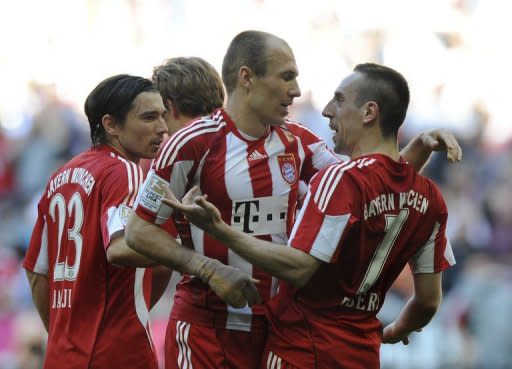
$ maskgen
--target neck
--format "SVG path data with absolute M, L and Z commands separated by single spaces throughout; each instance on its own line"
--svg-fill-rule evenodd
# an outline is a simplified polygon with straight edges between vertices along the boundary
M 194 117 L 186 115 L 180 114 L 179 116 L 175 118 L 170 122 L 168 122 L 168 135 L 171 136 L 177 131 L 186 126 L 186 125 L 194 120 L 198 119 L 200 117 Z
M 399 162 L 400 155 L 396 138 L 382 139 L 384 138 L 380 137 L 379 138 L 367 136 L 361 141 L 356 144 L 353 149 L 351 153 L 351 157 L 354 158 L 361 156 L 372 154 L 383 154 L 388 156 L 394 160 Z
M 117 140 L 110 142 L 107 143 L 107 145 L 115 149 L 116 152 L 125 158 L 137 164 L 139 163 L 140 159 L 141 158 L 133 155 L 130 155 L 127 150 L 124 149 L 121 143 Z
M 238 130 L 252 137 L 258 138 L 264 136 L 268 131 L 269 127 L 262 122 L 251 110 L 249 106 L 243 101 L 241 96 L 238 96 L 238 92 L 234 92 L 228 99 L 225 108 L 225 110 L 236 126 Z

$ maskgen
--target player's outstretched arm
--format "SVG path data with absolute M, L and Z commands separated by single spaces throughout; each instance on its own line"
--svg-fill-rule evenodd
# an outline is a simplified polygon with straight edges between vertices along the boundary
M 155 261 L 135 251 L 127 245 L 124 236 L 124 231 L 118 231 L 111 236 L 111 240 L 106 252 L 107 261 L 112 264 L 120 266 L 137 267 L 150 267 L 158 265 Z
M 462 149 L 453 134 L 447 130 L 443 129 L 435 129 L 429 132 L 424 132 L 419 134 L 412 139 L 405 148 L 401 151 L 401 155 L 419 171 L 424 167 L 433 151 L 439 151 L 446 152 L 447 159 L 451 162 L 457 162 L 462 160 Z
M 199 277 L 215 291 L 219 297 L 229 304 L 235 307 L 242 307 L 259 303 L 261 299 L 255 285 L 258 282 L 236 268 L 222 264 L 217 260 L 209 258 L 181 245 L 164 230 L 132 213 L 129 219 L 125 233 L 125 238 L 129 247 L 153 260 L 174 270 Z
M 224 222 L 218 209 L 208 201 L 206 195 L 200 195 L 198 187 L 194 187 L 183 197 L 182 202 L 177 200 L 170 190 L 166 189 L 166 196 L 161 200 L 166 204 L 183 212 L 190 221 L 222 242 L 243 258 L 277 277 L 297 287 L 301 287 L 306 284 L 322 262 L 307 253 L 290 247 L 258 239 L 232 228 Z
M 415 331 L 418 331 L 429 323 L 441 302 L 442 296 L 441 278 L 442 273 L 437 273 L 433 274 L 414 274 L 414 295 L 406 304 L 395 321 L 384 328 L 382 343 L 396 343 L 401 342 L 406 345 L 409 343 L 409 334 Z
M 26 274 L 31 288 L 33 301 L 36 307 L 40 317 L 48 333 L 49 321 L 49 284 L 47 276 L 39 274 L 26 270 Z

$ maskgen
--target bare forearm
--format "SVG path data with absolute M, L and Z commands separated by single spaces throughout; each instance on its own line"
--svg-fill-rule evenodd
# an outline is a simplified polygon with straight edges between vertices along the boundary
M 251 305 L 256 303 L 260 303 L 261 299 L 257 289 L 251 277 L 234 267 L 225 265 L 219 261 L 197 253 L 191 249 L 182 246 L 166 232 L 160 228 L 133 215 L 131 216 L 126 229 L 125 236 L 128 246 L 156 261 L 160 264 L 181 272 L 197 276 L 206 284 L 223 300 L 234 307 L 239 308 L 243 307 L 247 304 Z
M 317 268 L 317 260 L 311 256 L 299 250 L 286 246 L 258 239 L 242 232 L 238 231 L 223 223 L 217 227 L 216 231 L 212 233 L 215 237 L 225 244 L 243 258 L 274 276 L 291 284 L 297 287 L 301 287 L 306 283 Z
M 407 161 L 419 172 L 422 170 L 428 161 L 432 152 L 432 150 L 423 144 L 421 137 L 425 133 L 420 133 L 413 138 L 401 151 L 401 156 Z
M 394 327 L 396 334 L 407 334 L 423 327 L 427 325 L 435 314 L 437 307 L 434 305 L 424 305 L 417 302 L 413 296 L 406 304 L 395 321 L 394 323 Z
M 125 241 L 123 232 L 119 232 L 119 233 L 112 236 L 111 242 L 107 250 L 107 259 L 111 264 L 129 267 L 147 267 L 156 266 L 157 264 L 155 261 L 128 247 Z
M 192 274 L 197 270 L 199 264 L 207 258 L 202 255 L 198 254 L 193 250 L 182 246 L 164 230 L 141 219 L 135 219 L 129 223 L 125 233 L 125 237 L 127 244 L 130 248 L 152 260 L 158 264 L 167 266 L 169 268 L 183 273 Z
M 28 271 L 26 273 L 31 288 L 33 301 L 35 306 L 44 325 L 47 331 L 49 327 L 49 286 L 48 279 L 44 276 Z

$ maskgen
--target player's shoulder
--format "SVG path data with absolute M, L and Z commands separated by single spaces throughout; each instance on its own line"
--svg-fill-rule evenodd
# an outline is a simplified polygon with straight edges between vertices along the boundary
M 338 163 L 332 165 L 328 167 L 323 169 L 323 171 L 335 171 L 341 173 L 345 176 L 357 180 L 368 176 L 381 170 L 381 167 L 378 162 L 377 158 L 371 157 L 360 157 L 362 158 L 351 159 Z
M 438 184 L 433 180 L 420 173 L 416 173 L 416 186 L 422 190 L 422 192 L 429 196 L 432 199 L 437 200 L 437 202 L 444 204 L 444 199 L 440 188 Z
M 219 135 L 228 133 L 226 129 L 227 124 L 223 118 L 220 109 L 211 115 L 199 118 L 191 122 L 176 132 L 164 142 L 155 161 L 157 167 L 163 167 L 174 161 L 174 159 L 178 153 L 190 151 L 195 153 L 207 150 L 211 145 L 212 141 L 219 137 Z
M 226 127 L 227 124 L 223 118 L 220 109 L 211 115 L 198 118 L 192 121 L 182 128 L 173 134 L 165 144 L 166 147 L 193 140 L 197 141 L 206 136 L 210 136 Z
M 138 164 L 126 158 L 113 150 L 93 150 L 82 158 L 84 162 L 88 162 L 91 164 L 84 167 L 84 170 L 90 171 L 91 175 L 95 177 L 96 181 L 109 181 L 116 182 L 123 185 L 127 182 L 134 186 L 135 186 L 143 180 L 143 170 Z
M 357 186 L 361 178 L 361 174 L 357 167 L 360 161 L 356 160 L 348 160 L 350 161 L 332 164 L 319 170 L 312 179 L 311 183 L 315 183 L 320 186 L 338 186 L 343 183 Z

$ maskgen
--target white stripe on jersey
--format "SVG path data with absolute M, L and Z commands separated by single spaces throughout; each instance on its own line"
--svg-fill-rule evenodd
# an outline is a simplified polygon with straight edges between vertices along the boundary
M 177 321 L 176 326 L 176 340 L 178 344 L 179 353 L 177 360 L 178 367 L 181 369 L 193 369 L 191 358 L 191 349 L 188 344 L 188 340 L 190 328 L 190 324 L 182 321 Z
M 34 272 L 39 274 L 46 275 L 48 274 L 49 265 L 48 262 L 48 236 L 46 216 L 44 216 L 44 226 L 42 231 L 41 240 L 41 244 L 39 250 L 37 259 L 34 268 Z
M 297 217 L 292 230 L 291 233 L 290 238 L 288 242 L 288 246 L 290 246 L 290 242 L 294 237 L 302 222 L 305 211 L 308 206 L 311 199 L 311 193 L 312 192 L 308 191 L 300 211 Z
M 194 163 L 193 161 L 181 161 L 175 163 L 173 167 L 170 183 L 163 179 L 161 179 L 162 183 L 169 187 L 177 199 L 181 200 L 185 194 L 188 174 Z M 156 218 L 155 223 L 159 225 L 164 223 L 170 218 L 174 211 L 174 209 L 161 201 L 161 197 L 157 200 L 158 204 L 158 210 L 156 214 Z M 148 174 L 144 187 L 148 182 L 150 177 L 154 172 L 152 169 Z M 141 200 L 138 198 L 136 207 Z
M 449 264 L 451 266 L 455 265 L 456 263 L 453 251 L 450 240 L 447 237 L 447 243 L 445 248 L 444 257 L 445 259 Z
M 206 120 L 204 121 L 198 121 L 191 124 L 183 128 L 174 134 L 164 145 L 161 152 L 156 159 L 155 166 L 156 170 L 162 168 L 168 163 L 168 159 L 172 152 L 183 137 L 195 130 L 215 126 L 219 123 L 214 120 Z
M 134 285 L 134 297 L 135 307 L 136 313 L 138 318 L 145 330 L 149 341 L 152 343 L 150 328 L 150 320 L 148 308 L 146 304 L 143 292 L 143 283 L 145 271 L 145 268 L 136 268 L 135 272 Z
M 107 211 L 107 219 L 106 224 L 108 232 L 109 237 L 109 241 L 111 236 L 112 235 L 118 231 L 124 230 L 124 226 L 122 223 L 120 218 L 117 213 L 118 213 L 118 208 L 116 207 L 110 207 Z
M 358 162 L 349 162 L 341 164 L 330 166 L 323 175 L 319 186 L 315 194 L 315 202 L 321 212 L 325 211 L 329 203 L 331 197 L 345 171 L 355 166 Z
M 431 235 L 423 247 L 421 247 L 417 253 L 413 257 L 410 263 L 413 274 L 422 273 L 434 273 L 435 255 L 435 240 L 439 232 L 440 224 L 436 222 L 434 226 L 433 231 Z
M 170 180 L 170 186 L 173 192 L 177 199 L 181 200 L 185 193 L 187 182 L 188 175 L 190 171 L 194 164 L 194 161 L 190 160 L 180 161 L 174 163 Z
M 110 155 L 124 163 L 127 171 L 128 191 L 127 195 L 124 200 L 123 203 L 131 207 L 132 207 L 140 186 L 143 178 L 143 174 L 142 169 L 139 165 L 116 154 L 111 152 Z
M 314 241 L 309 253 L 313 256 L 325 262 L 330 262 L 336 250 L 342 234 L 352 214 L 343 214 L 345 215 L 333 216 L 325 215 L 320 229 Z
M 248 144 L 230 132 L 226 136 L 226 151 L 224 177 L 227 195 L 232 199 L 253 199 L 254 195 L 249 174 L 249 163 L 247 159 L 239 160 L 247 157 L 247 152 Z M 251 308 L 247 306 L 238 310 L 228 305 L 227 312 L 226 328 L 250 332 L 252 317 L 252 312 Z M 228 265 L 235 266 L 250 276 L 253 272 L 253 266 L 230 249 L 228 249 L 227 261 Z M 247 173 L 246 178 L 240 178 L 239 173 Z M 232 217 L 233 219 L 236 210 L 233 208 Z M 235 208 L 237 202 L 233 201 L 233 206 Z M 241 218 L 245 215 L 241 213 Z M 232 169 L 236 166 L 236 170 Z
M 229 198 L 234 199 L 244 199 L 254 197 L 249 170 L 250 167 L 247 158 L 247 152 L 248 144 L 235 135 L 231 131 L 225 136 L 226 146 L 224 177 L 226 188 Z M 238 174 L 244 173 L 243 177 Z M 232 169 L 236 167 L 236 170 Z
M 320 208 L 322 203 L 326 196 L 326 193 L 328 186 L 329 183 L 332 179 L 333 174 L 338 166 L 331 166 L 324 172 L 319 185 L 317 189 L 315 194 L 314 201 L 317 205 L 319 209 Z
M 269 351 L 268 360 L 267 358 L 266 368 L 269 369 L 281 369 L 282 365 L 282 359 L 271 351 Z
M 175 162 L 176 155 L 178 154 L 180 148 L 186 144 L 187 142 L 196 137 L 204 134 L 217 132 L 227 125 L 222 121 L 208 121 L 207 123 L 193 124 L 180 131 L 173 136 L 164 149 L 165 153 L 163 152 L 157 160 L 156 167 L 158 169 L 162 168 L 170 164 Z

